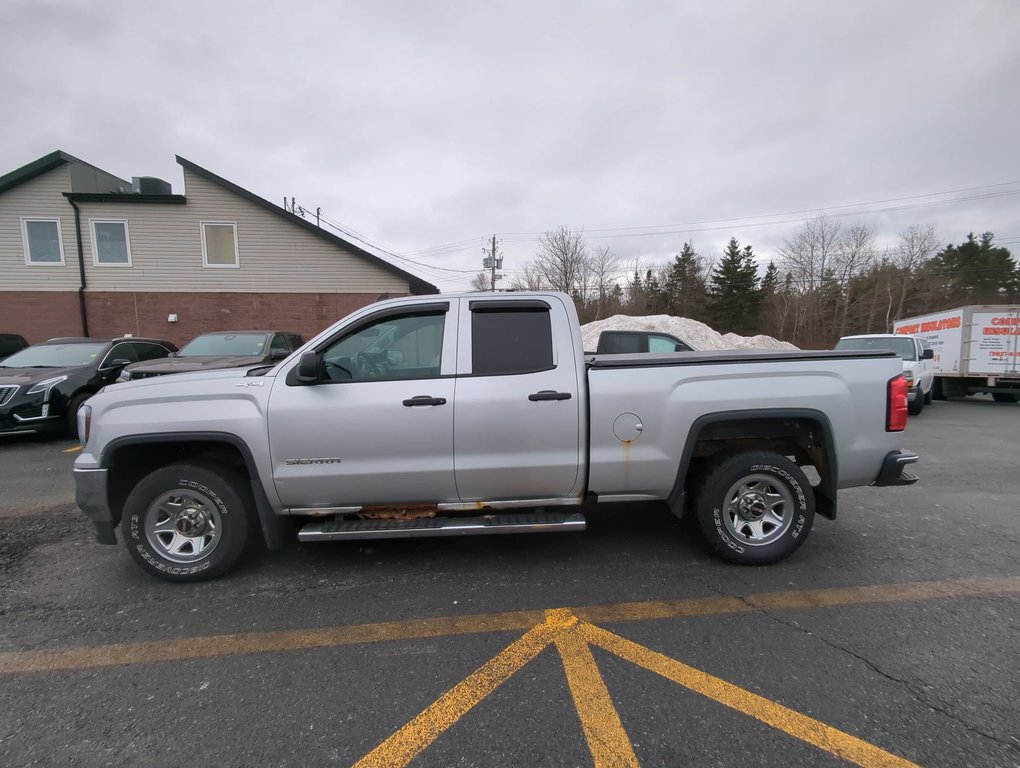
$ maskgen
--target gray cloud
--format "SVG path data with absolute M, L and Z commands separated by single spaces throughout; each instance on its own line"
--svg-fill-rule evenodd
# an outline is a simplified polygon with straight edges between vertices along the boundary
M 563 225 L 586 230 L 688 223 L 839 206 L 1020 179 L 1018 136 L 1020 6 L 1011 0 L 980 2 L 859 2 L 842 5 L 809 2 L 585 3 L 202 3 L 190 1 L 158 6 L 146 3 L 7 2 L 0 9 L 0 91 L 8 117 L 0 150 L 3 173 L 59 147 L 121 176 L 151 174 L 182 184 L 173 154 L 180 154 L 275 202 L 289 194 L 400 253 L 468 240 L 462 251 L 413 257 L 434 266 L 464 270 L 461 288 L 479 264 L 482 237 L 503 232 L 507 268 L 518 268 L 535 252 L 535 242 L 509 233 L 535 233 Z M 913 223 L 935 223 L 943 240 L 959 241 L 970 229 L 1020 238 L 1019 194 L 866 216 L 886 239 Z M 713 258 L 732 234 L 769 257 L 797 223 L 751 227 L 735 223 L 682 227 L 683 232 L 600 239 L 625 260 L 665 261 L 688 239 Z

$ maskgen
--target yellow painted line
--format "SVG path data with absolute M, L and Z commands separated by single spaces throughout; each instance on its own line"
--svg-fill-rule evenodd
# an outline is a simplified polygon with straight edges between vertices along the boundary
M 543 621 L 543 611 L 513 612 L 334 627 L 162 639 L 157 641 L 112 644 L 79 648 L 0 652 L 0 675 L 145 664 L 258 653 L 282 652 L 386 641 L 442 637 L 528 629 Z M 1020 592 L 1020 576 L 1002 578 L 910 583 L 756 594 L 741 599 L 728 597 L 696 598 L 671 601 L 638 602 L 571 609 L 578 618 L 594 623 L 638 621 L 745 613 L 763 609 L 775 610 L 819 608 L 945 598 L 973 597 Z
M 71 448 L 65 449 L 64 448 L 63 452 L 68 453 L 72 453 L 79 452 L 82 450 L 82 446 L 78 445 Z
M 918 768 L 915 764 L 860 739 L 765 698 L 590 624 L 584 623 L 577 628 L 586 641 L 700 694 L 850 762 L 871 768 Z
M 355 768 L 396 768 L 406 765 L 476 705 L 546 648 L 559 628 L 555 623 L 548 620 L 534 627 L 500 653 L 442 696 L 414 719 L 383 742 L 355 764 Z
M 132 665 L 258 653 L 279 652 L 372 643 L 384 641 L 430 638 L 528 629 L 543 621 L 543 611 L 523 611 L 464 617 L 450 617 L 325 628 L 191 637 L 134 643 L 122 643 L 80 648 L 31 651 L 0 652 L 0 675 Z
M 558 611 L 564 621 L 572 621 L 571 628 L 558 634 L 555 638 L 555 643 L 562 659 L 572 697 L 596 768 L 637 767 L 639 763 L 587 642 L 574 630 L 579 622 L 566 611 Z

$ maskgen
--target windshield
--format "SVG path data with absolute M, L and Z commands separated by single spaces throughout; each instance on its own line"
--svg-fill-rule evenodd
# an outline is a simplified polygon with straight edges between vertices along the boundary
M 75 343 L 73 344 L 45 344 L 29 347 L 3 360 L 0 367 L 18 368 L 27 367 L 46 367 L 59 368 L 88 365 L 94 361 L 107 347 L 108 343 Z
M 267 334 L 241 333 L 215 333 L 200 336 L 192 340 L 177 353 L 176 357 L 211 356 L 263 356 L 267 343 Z
M 905 360 L 916 360 L 915 345 L 913 338 L 881 337 L 860 337 L 841 339 L 834 349 L 841 350 L 892 350 L 896 355 Z

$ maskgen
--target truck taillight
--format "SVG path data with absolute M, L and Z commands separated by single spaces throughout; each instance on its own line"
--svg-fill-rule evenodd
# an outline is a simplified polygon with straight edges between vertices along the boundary
M 889 380 L 887 387 L 887 409 L 886 432 L 893 432 L 902 431 L 906 428 L 908 417 L 908 395 L 910 386 L 905 377 L 901 374 Z

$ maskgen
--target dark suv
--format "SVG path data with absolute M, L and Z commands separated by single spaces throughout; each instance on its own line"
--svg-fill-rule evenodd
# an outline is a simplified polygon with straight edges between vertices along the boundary
M 29 346 L 27 342 L 22 336 L 15 334 L 0 333 L 0 361 L 11 355 Z
M 0 362 L 0 434 L 50 433 L 74 435 L 76 431 L 75 419 L 78 407 L 101 388 L 114 382 L 125 366 L 139 361 L 165 358 L 177 349 L 172 343 L 162 340 L 132 337 L 124 337 L 111 340 L 84 338 L 57 338 L 23 349 Z
M 118 380 L 122 382 L 168 374 L 272 364 L 284 359 L 305 343 L 300 335 L 290 332 L 260 330 L 262 331 L 232 331 L 203 334 L 190 341 L 169 359 L 129 365 L 121 373 Z

